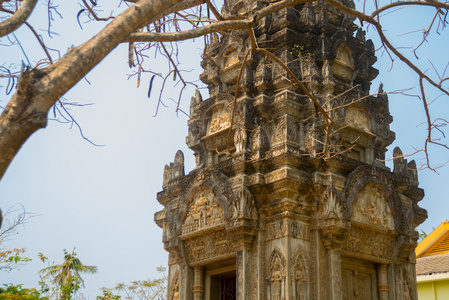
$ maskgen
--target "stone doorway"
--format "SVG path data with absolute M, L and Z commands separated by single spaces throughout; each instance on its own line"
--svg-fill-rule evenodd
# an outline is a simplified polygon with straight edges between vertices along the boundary
M 219 278 L 220 282 L 220 288 L 218 300 L 232 300 L 236 299 L 236 276 L 234 275 L 227 275 L 229 276 L 224 276 Z
M 205 300 L 232 300 L 237 299 L 236 292 L 237 289 L 236 284 L 236 271 L 235 266 L 228 266 L 230 267 L 214 268 L 210 270 L 206 270 L 205 283 Z
M 342 290 L 343 300 L 378 300 L 376 271 L 376 267 L 374 263 L 353 258 L 342 258 Z

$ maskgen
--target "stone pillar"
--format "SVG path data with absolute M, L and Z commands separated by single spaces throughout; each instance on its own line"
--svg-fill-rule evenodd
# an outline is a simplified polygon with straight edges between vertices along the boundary
M 237 295 L 237 299 L 240 300 L 251 299 L 252 296 L 251 291 L 252 286 L 251 285 L 251 278 L 252 280 L 251 271 L 251 254 L 249 249 L 243 249 L 237 252 L 236 261 L 236 275 Z
M 378 282 L 378 288 L 379 300 L 387 300 L 389 299 L 389 295 L 388 274 L 388 269 L 386 264 L 381 264 L 377 266 Z
M 193 281 L 193 269 L 189 266 L 186 264 L 180 264 L 180 268 L 181 272 L 180 271 L 179 286 L 179 290 L 180 300 L 192 300 L 193 298 L 193 293 L 192 289 Z
M 326 273 L 327 289 L 326 293 L 327 295 L 326 299 L 331 300 L 343 300 L 341 270 L 341 250 L 350 226 L 348 223 L 341 220 L 341 211 L 339 210 L 335 213 L 337 206 L 335 201 L 334 205 L 332 206 L 332 201 L 329 201 L 330 212 L 334 211 L 334 215 L 325 219 L 321 228 L 321 236 L 326 252 Z
M 252 299 L 252 294 L 251 255 L 251 249 L 257 233 L 254 227 L 250 226 L 247 222 L 252 223 L 247 220 L 241 219 L 236 221 L 233 228 L 228 229 L 228 232 L 234 247 L 237 252 L 236 259 L 236 277 L 237 299 L 241 300 Z
M 329 248 L 326 250 L 327 262 L 327 274 L 328 288 L 328 295 L 327 299 L 332 300 L 342 300 L 343 296 L 342 294 L 341 279 L 341 254 L 340 249 L 333 248 Z
M 203 281 L 204 283 L 203 276 L 203 268 L 201 267 L 195 267 L 194 270 L 194 276 L 193 295 L 193 300 L 203 300 L 204 298 L 204 286 Z

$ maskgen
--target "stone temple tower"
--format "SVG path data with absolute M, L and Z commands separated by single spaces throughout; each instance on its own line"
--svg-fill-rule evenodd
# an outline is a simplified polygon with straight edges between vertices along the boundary
M 194 152 L 197 167 L 185 175 L 183 153 L 178 151 L 172 164 L 165 166 L 162 191 L 156 197 L 165 208 L 155 215 L 155 221 L 163 230 L 163 246 L 169 253 L 168 299 L 196 300 L 205 299 L 301 300 L 308 299 L 359 299 L 368 300 L 417 299 L 414 250 L 418 236 L 414 228 L 426 219 L 428 213 L 417 204 L 424 196 L 423 190 L 419 189 L 415 162 L 407 163 L 398 147 L 394 151 L 394 171 L 390 170 L 383 162 L 386 150 L 396 137 L 389 127 L 391 120 L 387 97 L 380 86 L 378 96 L 369 95 L 370 84 L 379 72 L 371 66 L 376 61 L 373 44 L 349 17 L 320 0 L 281 10 L 263 19 L 254 29 L 258 46 L 274 53 L 307 88 L 332 119 L 331 127 L 306 93 L 296 85 L 284 67 L 262 53 L 251 53 L 242 69 L 242 63 L 251 43 L 247 31 L 234 31 L 221 35 L 213 35 L 204 50 L 201 80 L 208 86 L 210 98 L 204 100 L 198 91 L 191 101 L 187 144 Z M 223 16 L 251 14 L 268 4 L 252 0 L 228 0 L 222 11 Z M 353 6 L 352 0 L 343 0 L 346 5 Z

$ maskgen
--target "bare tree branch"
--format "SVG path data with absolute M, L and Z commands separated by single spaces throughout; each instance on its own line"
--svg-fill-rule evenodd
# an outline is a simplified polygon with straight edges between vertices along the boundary
M 8 19 L 0 23 L 0 37 L 4 36 L 17 30 L 20 26 L 24 24 L 31 14 L 36 5 L 38 0 L 24 0 L 22 4 L 18 10 Z M 0 11 L 3 11 L 3 8 L 1 6 Z

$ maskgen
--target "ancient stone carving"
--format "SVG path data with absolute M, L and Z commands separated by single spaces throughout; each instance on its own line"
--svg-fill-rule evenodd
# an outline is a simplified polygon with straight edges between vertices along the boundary
M 285 259 L 280 249 L 276 247 L 273 251 L 270 258 L 268 273 L 268 283 L 270 287 L 270 300 L 281 300 L 285 298 L 285 272 L 286 264 Z
M 413 184 L 418 185 L 418 172 L 416 164 L 417 163 L 413 160 L 409 162 L 408 165 L 407 164 L 409 178 L 410 178 Z
M 368 117 L 365 111 L 364 110 L 353 106 L 349 106 L 346 110 L 345 122 L 349 125 L 355 127 L 364 131 L 369 131 L 369 124 Z
M 191 117 L 195 114 L 195 110 L 196 106 L 202 102 L 203 100 L 201 95 L 198 89 L 196 89 L 195 93 L 195 97 L 191 97 L 190 112 Z
M 174 163 L 170 163 L 170 166 L 166 165 L 165 165 L 164 169 L 163 178 L 163 186 L 165 187 L 172 180 L 185 176 L 184 165 L 184 156 L 182 151 L 178 150 L 175 156 Z
M 233 248 L 229 238 L 225 230 L 215 231 L 215 232 L 203 235 L 189 239 L 185 241 L 185 248 L 190 262 L 193 263 L 205 260 L 219 259 L 225 256 L 230 256 L 233 252 Z
M 245 128 L 239 127 L 235 130 L 234 137 L 234 142 L 236 150 L 236 153 L 241 153 L 245 151 L 246 149 L 246 143 L 247 137 Z
M 273 132 L 272 140 L 272 144 L 273 144 L 284 141 L 287 128 L 287 123 L 285 119 L 281 119 L 276 125 Z
M 394 223 L 389 204 L 385 200 L 382 190 L 379 189 L 371 185 L 368 185 L 360 191 L 356 201 L 354 205 L 353 215 L 352 220 L 360 222 L 369 223 L 373 225 L 379 226 L 383 227 L 387 229 L 394 229 Z
M 185 175 L 184 166 L 184 156 L 182 151 L 180 150 L 178 150 L 175 156 L 174 162 L 172 168 L 172 178 L 175 179 L 181 177 Z
M 247 188 L 243 187 L 239 192 L 232 205 L 233 214 L 232 219 L 242 218 L 256 220 L 259 218 L 256 205 L 254 198 Z
M 344 44 L 340 44 L 337 50 L 337 55 L 334 62 L 333 67 L 333 75 L 337 78 L 346 82 L 351 82 L 353 78 L 353 70 L 354 72 L 352 54 L 350 48 Z
M 357 30 L 351 18 L 323 1 L 286 7 L 257 21 L 254 32 L 259 47 L 267 47 L 300 78 L 337 124 L 337 132 L 331 135 L 327 145 L 329 156 L 323 157 L 326 133 L 324 120 L 305 92 L 290 83 L 291 77 L 279 65 L 260 53 L 249 53 L 236 91 L 242 56 L 252 43 L 246 30 L 211 35 L 201 65 L 205 71 L 200 78 L 208 88 L 210 98 L 203 100 L 199 92 L 192 98 L 187 143 L 196 156 L 196 168 L 184 176 L 182 155 L 178 155 L 174 162 L 164 168 L 163 192 L 158 193 L 158 200 L 165 208 L 155 216 L 157 224 L 164 228 L 163 245 L 170 253 L 170 276 L 180 270 L 179 287 L 172 275 L 168 299 L 176 299 L 176 288 L 180 299 L 202 298 L 219 299 L 217 294 L 207 292 L 217 286 L 220 276 L 236 276 L 237 298 L 284 300 L 339 298 L 371 300 L 385 298 L 376 293 L 375 265 L 389 266 L 388 277 L 382 282 L 390 288 L 390 298 L 416 297 L 416 282 L 412 271 L 406 283 L 403 268 L 413 251 L 414 227 L 425 219 L 425 212 L 417 205 L 423 193 L 417 186 L 416 165 L 405 161 L 396 149 L 395 172 L 390 172 L 381 160 L 395 136 L 389 127 L 392 118 L 388 110 L 388 98 L 380 86 L 378 96 L 369 95 L 372 77 L 376 75 L 373 42 L 366 42 L 363 30 Z M 257 8 L 267 7 L 274 1 L 226 0 L 224 6 L 225 18 L 243 17 L 236 13 L 257 14 Z M 296 44 L 307 45 L 306 53 L 293 56 L 291 50 Z M 367 265 L 373 266 L 374 273 L 361 274 Z M 348 268 L 356 259 L 361 261 L 358 268 Z M 344 0 L 342 4 L 352 7 L 352 0 Z M 232 105 L 236 92 L 238 99 L 234 111 Z M 343 156 L 347 149 L 349 158 Z
M 311 153 L 311 154 L 315 154 L 317 151 L 316 146 L 317 144 L 317 140 L 316 136 L 317 132 L 314 123 L 313 123 L 309 125 L 305 135 L 305 143 L 304 148 L 305 146 L 305 151 Z
M 192 201 L 189 206 L 187 216 L 182 227 L 182 233 L 185 234 L 193 232 L 197 230 L 224 224 L 224 218 L 222 209 L 219 203 L 216 198 L 216 196 L 210 188 L 204 188 L 197 192 L 194 196 Z
M 224 68 L 226 68 L 230 67 L 239 62 L 238 52 L 235 49 L 231 48 L 227 50 L 225 55 L 224 56 Z
M 394 151 L 393 149 L 394 169 L 394 173 L 397 173 L 401 175 L 406 176 L 408 175 L 407 167 L 407 163 L 406 159 L 405 159 L 402 151 L 399 147 L 395 147 Z
M 299 135 L 297 125 L 298 124 L 293 121 L 294 120 L 288 119 L 287 124 L 287 135 L 290 141 L 291 140 L 297 142 L 299 141 Z
M 163 179 L 163 185 L 164 187 L 167 186 L 170 180 L 170 167 L 167 165 L 166 164 L 164 168 Z
M 297 222 L 281 222 L 268 223 L 266 231 L 266 239 L 271 240 L 283 237 L 289 235 L 294 238 L 297 238 L 307 240 L 308 238 L 308 230 L 307 226 Z
M 296 257 L 296 258 L 293 262 L 293 274 L 292 279 L 294 291 L 293 290 L 294 300 L 303 300 L 308 299 L 308 293 L 309 285 L 308 272 L 306 266 L 306 261 L 300 252 Z
M 231 125 L 230 123 L 230 119 L 229 114 L 228 112 L 224 110 L 219 110 L 221 111 L 214 112 L 212 116 L 211 122 L 210 124 L 209 133 L 213 133 L 227 128 Z
M 321 214 L 324 219 L 331 218 L 341 219 L 343 215 L 341 202 L 339 194 L 333 184 L 331 183 L 326 189 L 322 198 L 322 201 L 320 202 L 321 208 L 320 207 Z
M 179 298 L 179 272 L 176 272 L 173 279 L 172 278 L 171 285 L 168 299 L 173 300 L 178 300 Z
M 390 259 L 393 251 L 394 243 L 394 236 L 383 234 L 358 227 L 353 225 L 348 237 L 347 238 L 344 243 L 343 249 L 347 251 L 359 254 L 363 254 L 384 259 Z

